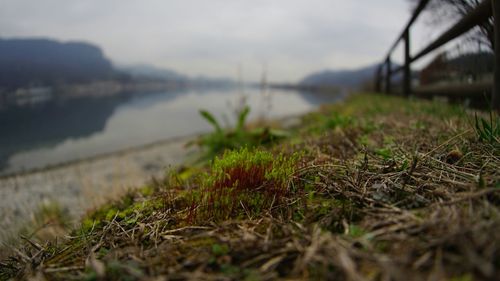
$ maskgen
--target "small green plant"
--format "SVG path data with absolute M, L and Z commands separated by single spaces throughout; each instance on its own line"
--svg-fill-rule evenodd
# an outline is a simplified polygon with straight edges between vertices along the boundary
M 205 110 L 200 110 L 200 115 L 208 122 L 214 127 L 214 132 L 203 136 L 199 140 L 197 144 L 208 149 L 207 154 L 213 157 L 221 152 L 226 149 L 230 149 L 234 148 L 235 144 L 239 142 L 237 139 L 241 134 L 241 132 L 234 132 L 231 134 L 229 134 L 223 130 L 216 118 L 209 112 Z M 246 116 L 244 109 L 239 116 L 238 120 L 245 120 Z
M 229 247 L 225 244 L 220 244 L 216 243 L 212 245 L 212 252 L 215 256 L 219 257 L 220 256 L 227 255 L 229 252 Z
M 245 125 L 247 119 L 250 112 L 250 107 L 246 106 L 238 113 L 236 125 L 234 129 L 223 129 L 222 127 L 213 114 L 205 110 L 200 110 L 200 115 L 209 123 L 214 127 L 214 131 L 201 137 L 197 143 L 199 146 L 207 148 L 206 158 L 212 158 L 226 150 L 236 149 L 242 147 L 251 147 L 271 143 L 274 141 L 287 137 L 288 133 L 281 131 L 268 128 L 256 128 L 252 130 L 246 130 Z
M 211 172 L 205 175 L 201 182 L 202 190 L 198 193 L 194 193 L 190 217 L 219 220 L 224 220 L 232 217 L 257 215 L 266 209 L 278 204 L 289 192 L 289 181 L 295 171 L 298 160 L 299 153 L 286 158 L 283 154 L 275 155 L 265 150 L 252 150 L 244 148 L 233 151 L 228 151 L 221 157 L 216 157 L 213 162 Z
M 34 214 L 35 224 L 40 225 L 44 225 L 49 223 L 56 224 L 66 227 L 69 226 L 71 219 L 68 214 L 61 206 L 58 202 L 54 201 L 46 201 L 41 204 L 38 211 Z
M 366 234 L 366 231 L 358 225 L 350 224 L 348 228 L 348 235 L 353 238 L 357 238 L 361 237 Z
M 51 241 L 57 238 L 66 235 L 71 226 L 72 219 L 66 210 L 56 201 L 43 201 L 40 205 L 37 210 L 33 213 L 31 222 L 22 228 L 18 234 L 41 241 Z
M 357 124 L 355 119 L 349 115 L 340 113 L 336 111 L 330 111 L 332 112 L 324 113 L 315 112 L 305 115 L 303 118 L 303 123 L 308 124 L 307 128 L 310 133 L 320 134 L 331 130 L 340 129 L 344 129 L 353 125 Z
M 385 160 L 390 160 L 393 156 L 393 152 L 391 148 L 387 147 L 383 147 L 375 150 L 375 153 L 380 156 Z
M 325 120 L 325 125 L 324 125 L 327 129 L 344 128 L 349 126 L 353 124 L 353 118 L 349 116 L 345 116 L 335 112 L 332 115 Z
M 474 125 L 474 129 L 477 136 L 480 141 L 487 142 L 493 144 L 498 144 L 500 141 L 500 117 L 491 111 L 490 110 L 489 120 L 483 117 L 479 117 L 475 113 Z

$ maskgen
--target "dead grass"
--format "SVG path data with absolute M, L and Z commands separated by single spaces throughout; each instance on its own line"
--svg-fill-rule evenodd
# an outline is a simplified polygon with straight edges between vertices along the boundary
M 287 193 L 280 201 L 248 216 L 231 212 L 223 221 L 206 218 L 195 223 L 189 219 L 192 193 L 203 187 L 203 178 L 185 169 L 162 180 L 155 180 L 145 188 L 94 212 L 66 240 L 53 244 L 26 240 L 26 244 L 0 265 L 0 278 L 45 280 L 251 280 L 300 279 L 327 280 L 493 280 L 500 275 L 500 156 L 498 143 L 479 142 L 465 112 L 447 105 L 378 96 L 360 95 L 340 106 L 326 107 L 321 112 L 307 116 L 303 124 L 289 141 L 270 149 L 271 153 L 290 155 L 299 151 L 302 155 L 287 184 Z M 206 170 L 209 175 L 213 171 L 209 165 Z M 240 211 L 245 214 L 244 205 Z

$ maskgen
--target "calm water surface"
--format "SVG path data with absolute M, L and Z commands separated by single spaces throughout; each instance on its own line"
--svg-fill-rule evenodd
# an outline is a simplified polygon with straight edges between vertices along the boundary
M 130 94 L 117 97 L 82 99 L 60 102 L 51 102 L 31 108 L 0 110 L 0 175 L 22 170 L 31 169 L 88 157 L 150 143 L 170 138 L 195 134 L 211 130 L 210 125 L 200 117 L 198 111 L 202 108 L 214 113 L 221 120 L 231 123 L 235 119 L 234 112 L 244 102 L 251 107 L 250 120 L 258 117 L 273 118 L 304 113 L 313 110 L 321 104 L 334 102 L 340 99 L 342 95 L 303 93 L 295 91 L 269 90 L 265 95 L 258 89 L 245 89 L 244 95 L 235 90 L 192 90 L 139 94 Z

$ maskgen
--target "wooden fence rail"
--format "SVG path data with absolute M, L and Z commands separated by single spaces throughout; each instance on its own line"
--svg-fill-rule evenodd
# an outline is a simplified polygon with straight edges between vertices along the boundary
M 403 71 L 402 89 L 405 96 L 409 96 L 412 92 L 411 79 L 411 64 L 427 55 L 431 52 L 486 21 L 492 16 L 494 17 L 494 38 L 495 68 L 494 79 L 491 102 L 494 109 L 500 112 L 500 44 L 495 43 L 500 41 L 500 21 L 496 19 L 500 16 L 500 0 L 484 0 L 473 10 L 463 17 L 450 28 L 443 33 L 439 37 L 417 53 L 412 56 L 410 48 L 411 32 L 411 28 L 422 12 L 431 0 L 421 0 L 418 4 L 409 21 L 401 33 L 397 38 L 390 48 L 386 57 L 376 72 L 375 85 L 376 90 L 380 92 L 384 90 L 387 94 L 392 92 L 391 84 L 392 76 Z M 393 52 L 402 40 L 404 44 L 404 65 L 393 69 L 391 57 Z M 382 90 L 382 84 L 386 86 Z

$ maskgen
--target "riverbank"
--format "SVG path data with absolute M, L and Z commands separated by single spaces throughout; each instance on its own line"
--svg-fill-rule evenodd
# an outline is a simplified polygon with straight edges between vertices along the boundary
M 193 145 L 188 147 L 187 144 L 199 138 L 199 134 L 168 139 L 148 144 L 86 158 L 0 176 L 0 235 L 0 241 L 8 244 L 12 241 L 18 240 L 20 232 L 24 232 L 25 226 L 33 223 L 37 215 L 42 209 L 56 207 L 66 214 L 71 223 L 76 223 L 87 212 L 105 203 L 119 198 L 129 191 L 140 187 L 153 178 L 163 178 L 167 172 L 174 168 L 197 161 L 200 152 L 199 148 Z M 266 122 L 286 129 L 295 126 L 300 122 L 299 116 L 292 115 Z
M 500 118 L 493 113 L 477 112 L 439 102 L 433 102 L 370 94 L 352 96 L 342 104 L 321 107 L 319 111 L 302 116 L 300 125 L 289 131 L 288 138 L 272 145 L 230 150 L 202 167 L 186 167 L 138 189 L 88 214 L 70 236 L 55 243 L 47 243 L 35 236 L 25 239 L 25 244 L 8 259 L 0 264 L 0 277 L 26 279 L 32 277 L 53 280 L 123 280 L 124 275 L 133 280 L 421 280 L 492 280 L 499 276 L 500 240 Z M 209 145 L 224 145 L 224 137 L 244 141 L 220 130 L 205 142 Z
M 80 218 L 86 211 L 96 207 L 107 201 L 118 198 L 129 189 L 140 186 L 153 177 L 162 177 L 169 168 L 186 162 L 196 149 L 184 147 L 186 143 L 196 138 L 196 136 L 186 136 L 167 140 L 107 154 L 30 171 L 4 176 L 0 178 L 0 241 L 4 242 L 17 234 L 21 227 L 30 222 L 37 211 L 45 204 L 57 204 L 74 219 Z

